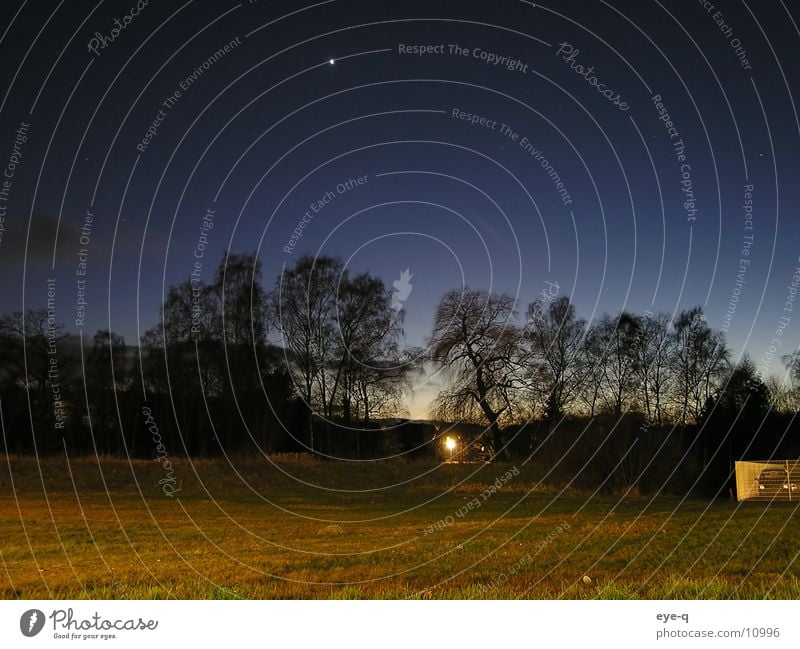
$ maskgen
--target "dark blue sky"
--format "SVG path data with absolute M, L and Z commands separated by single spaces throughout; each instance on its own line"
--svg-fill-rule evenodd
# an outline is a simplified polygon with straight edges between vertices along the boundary
M 53 10 L 29 3 L 16 13 L 2 40 L 4 101 L 0 113 L 0 165 L 19 158 L 7 194 L 0 258 L 3 283 L 0 311 L 45 305 L 47 277 L 57 278 L 57 317 L 76 331 L 79 251 L 87 250 L 85 334 L 108 326 L 132 341 L 155 322 L 164 287 L 189 278 L 207 208 L 215 210 L 201 273 L 208 280 L 224 251 L 258 250 L 269 286 L 282 267 L 303 253 L 340 255 L 354 271 L 369 270 L 391 285 L 407 267 L 414 276 L 405 308 L 407 344 L 423 344 L 440 295 L 463 284 L 519 295 L 520 311 L 551 281 L 589 318 L 623 309 L 673 312 L 700 303 L 716 329 L 730 313 L 727 336 L 736 357 L 745 349 L 770 373 L 780 369 L 779 361 L 763 362 L 781 316 L 791 317 L 777 353 L 793 352 L 800 341 L 800 313 L 783 310 L 800 253 L 798 206 L 798 9 L 796 3 L 682 2 L 431 2 L 377 3 L 337 1 L 317 3 L 225 2 L 149 3 L 134 14 L 135 0 L 108 3 L 68 2 Z M 299 221 L 328 191 L 333 197 L 308 222 L 291 253 L 285 250 Z M 87 211 L 94 215 L 89 243 L 79 240 Z M 13 146 L 20 124 L 28 122 L 27 141 Z M 753 185 L 751 220 L 743 208 L 748 185 Z M 408 54 L 410 46 L 433 46 L 431 53 Z M 116 20 L 127 24 L 106 46 Z M 743 246 L 748 248 L 746 272 L 740 272 Z

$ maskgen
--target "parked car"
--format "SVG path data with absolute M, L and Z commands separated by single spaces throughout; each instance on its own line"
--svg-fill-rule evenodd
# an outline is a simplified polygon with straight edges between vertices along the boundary
M 777 466 L 763 468 L 756 479 L 758 486 L 759 492 L 785 492 L 789 494 L 800 490 L 800 466 L 796 465 L 791 465 L 788 469 L 784 466 Z

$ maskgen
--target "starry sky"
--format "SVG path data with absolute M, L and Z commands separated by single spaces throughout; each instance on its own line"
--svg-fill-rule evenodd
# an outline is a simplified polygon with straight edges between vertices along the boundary
M 735 359 L 747 352 L 765 374 L 782 371 L 779 357 L 800 345 L 800 314 L 793 307 L 795 269 L 800 267 L 798 161 L 799 6 L 794 2 L 625 1 L 371 2 L 152 2 L 116 2 L 6 3 L 0 107 L 0 217 L 0 269 L 3 279 L 0 312 L 46 306 L 48 279 L 55 280 L 57 318 L 78 334 L 109 327 L 133 343 L 158 319 L 158 306 L 168 286 L 188 279 L 200 252 L 202 279 L 209 281 L 224 251 L 259 253 L 267 285 L 302 253 L 340 256 L 353 272 L 368 270 L 391 286 L 407 268 L 412 275 L 405 308 L 405 345 L 424 345 L 438 300 L 446 290 L 467 286 L 516 295 L 520 313 L 543 289 L 569 295 L 586 320 L 622 310 L 667 313 L 702 304 L 712 328 L 724 329 Z M 410 408 L 417 416 L 435 391 L 435 384 L 422 389 Z M 781 317 L 785 324 L 777 347 L 774 342 Z

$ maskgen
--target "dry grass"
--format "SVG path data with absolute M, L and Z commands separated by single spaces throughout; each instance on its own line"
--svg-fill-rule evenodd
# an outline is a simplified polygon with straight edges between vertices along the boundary
M 437 466 L 412 462 L 328 463 L 296 455 L 262 460 L 236 460 L 233 466 L 218 461 L 174 462 L 181 492 L 165 498 L 157 482 L 164 477 L 160 463 L 89 458 L 67 462 L 63 459 L 0 458 L 0 597 L 7 598 L 608 598 L 800 598 L 800 573 L 797 560 L 800 523 L 795 505 L 746 505 L 675 498 L 593 496 L 539 485 L 536 474 L 527 469 L 484 501 L 480 494 L 509 467 L 464 465 Z M 457 516 L 476 497 L 482 504 L 461 517 Z

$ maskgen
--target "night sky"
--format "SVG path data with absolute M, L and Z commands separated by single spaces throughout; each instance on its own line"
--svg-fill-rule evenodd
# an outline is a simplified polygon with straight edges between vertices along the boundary
M 619 1 L 377 2 L 139 2 L 4 3 L 0 113 L 0 218 L 1 312 L 46 306 L 48 279 L 55 279 L 57 318 L 86 337 L 103 327 L 117 331 L 131 344 L 157 322 L 159 304 L 168 286 L 188 279 L 201 245 L 203 279 L 209 281 L 224 251 L 259 251 L 268 288 L 282 268 L 305 253 L 340 256 L 354 272 L 368 270 L 391 286 L 409 268 L 412 287 L 405 304 L 405 344 L 423 346 L 442 293 L 464 285 L 517 295 L 520 314 L 543 289 L 570 296 L 586 320 L 623 310 L 671 313 L 702 304 L 712 328 L 725 330 L 735 360 L 746 350 L 765 374 L 781 371 L 780 357 L 800 344 L 800 310 L 790 301 L 794 271 L 799 267 L 800 127 L 795 99 L 800 81 L 798 2 Z M 789 319 L 773 361 L 767 355 L 781 317 Z M 420 415 L 435 386 L 415 398 L 411 413 Z M 291 236 L 306 213 L 310 214 L 300 239 Z

